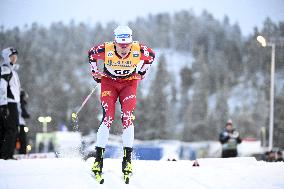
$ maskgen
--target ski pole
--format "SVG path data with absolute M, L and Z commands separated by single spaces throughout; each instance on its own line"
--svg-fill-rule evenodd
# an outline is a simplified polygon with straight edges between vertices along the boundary
M 87 102 L 98 86 L 98 84 L 97 84 L 88 95 L 83 102 L 79 108 L 76 112 L 73 112 L 71 117 L 72 117 L 73 122 L 77 122 L 78 114 L 80 112 Z

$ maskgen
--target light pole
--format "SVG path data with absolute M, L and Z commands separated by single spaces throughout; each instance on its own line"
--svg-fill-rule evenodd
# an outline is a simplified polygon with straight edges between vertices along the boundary
M 268 46 L 272 47 L 271 56 L 271 73 L 270 90 L 270 107 L 269 124 L 269 150 L 272 150 L 273 146 L 273 139 L 274 121 L 274 90 L 275 72 L 275 43 L 267 42 L 266 43 L 266 39 L 262 36 L 257 36 L 257 41 L 264 47 Z
M 38 116 L 38 121 L 42 123 L 43 125 L 43 133 L 47 133 L 47 123 L 51 122 L 52 120 L 53 119 L 49 116 L 45 117 L 41 116 L 39 118 Z

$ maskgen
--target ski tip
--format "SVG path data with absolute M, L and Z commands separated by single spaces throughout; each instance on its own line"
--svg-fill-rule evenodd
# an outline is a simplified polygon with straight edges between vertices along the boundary
M 96 174 L 92 175 L 99 184 L 103 184 L 104 183 L 104 179 L 101 174 L 102 173 L 94 173 Z
M 98 183 L 103 184 L 104 183 L 104 179 L 103 179 Z
M 124 180 L 125 184 L 129 184 L 129 176 L 130 178 L 129 174 L 125 174 L 124 176 Z
M 197 160 L 195 160 L 192 166 L 195 167 L 199 167 L 200 166 Z
M 126 178 L 125 180 L 125 184 L 129 184 L 129 178 Z

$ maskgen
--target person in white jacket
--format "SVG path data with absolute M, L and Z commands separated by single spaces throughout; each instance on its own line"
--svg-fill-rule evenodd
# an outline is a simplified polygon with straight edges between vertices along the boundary
M 0 159 L 13 159 L 15 148 L 16 138 L 19 121 L 19 115 L 17 104 L 20 103 L 20 83 L 18 75 L 16 71 L 16 65 L 18 52 L 14 47 L 9 47 L 2 50 L 2 56 L 4 60 L 1 65 L 0 69 L 1 73 L 0 88 Z

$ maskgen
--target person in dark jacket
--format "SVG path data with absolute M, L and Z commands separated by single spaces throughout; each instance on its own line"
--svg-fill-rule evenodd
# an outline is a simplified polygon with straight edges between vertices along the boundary
M 222 158 L 237 157 L 238 153 L 237 149 L 237 145 L 241 143 L 242 141 L 242 140 L 239 135 L 239 131 L 238 133 L 233 127 L 232 121 L 230 120 L 228 120 L 226 124 L 226 126 L 220 134 L 219 137 L 219 141 L 221 142 L 222 146 Z
M 278 150 L 280 151 L 277 151 L 276 155 L 277 155 L 276 161 L 279 162 L 283 162 L 284 161 L 282 151 Z
M 21 154 L 25 154 L 27 153 L 26 149 L 27 145 L 27 133 L 26 129 L 28 128 L 26 125 L 25 119 L 26 119 L 30 118 L 30 114 L 27 111 L 27 104 L 28 94 L 22 89 L 21 88 L 20 97 L 20 103 L 18 104 L 19 114 L 19 123 L 18 136 L 18 141 L 20 145 L 19 146 L 18 153 Z

